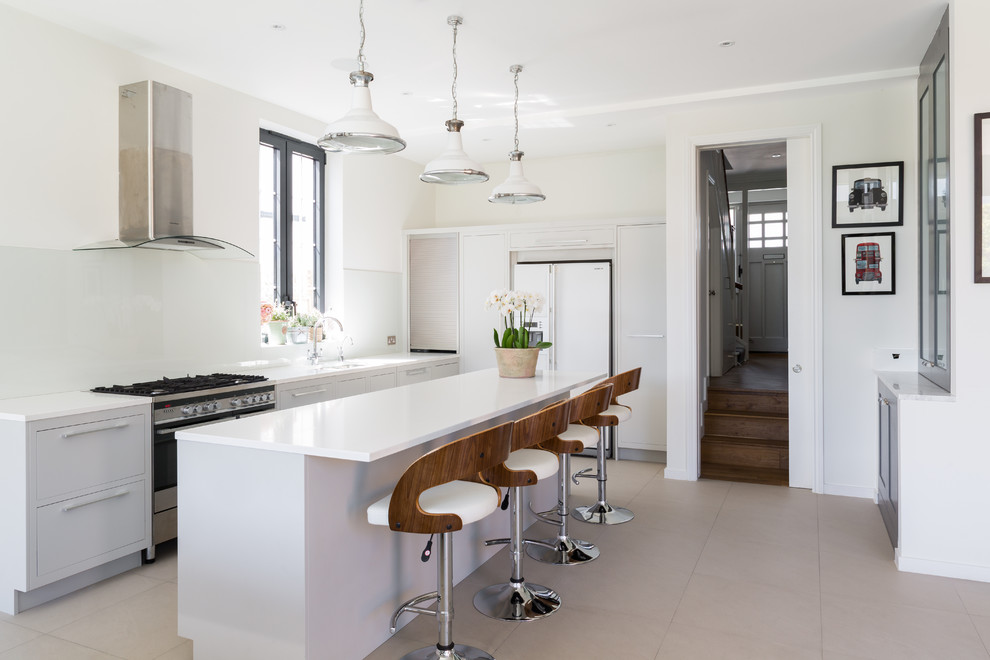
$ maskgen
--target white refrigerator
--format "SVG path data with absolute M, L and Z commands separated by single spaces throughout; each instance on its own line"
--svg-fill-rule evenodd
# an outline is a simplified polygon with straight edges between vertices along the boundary
M 612 316 L 612 290 L 611 263 L 607 261 L 589 261 L 585 262 L 519 263 L 514 266 L 513 290 L 541 293 L 547 301 L 542 312 L 534 316 L 530 330 L 531 343 L 541 340 L 552 342 L 552 347 L 540 353 L 538 369 L 571 370 L 592 370 L 611 375 L 612 342 L 611 338 Z

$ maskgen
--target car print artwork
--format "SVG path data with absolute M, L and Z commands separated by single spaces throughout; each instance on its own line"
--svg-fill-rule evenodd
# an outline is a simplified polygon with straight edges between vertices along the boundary
M 851 213 L 857 208 L 864 210 L 872 209 L 877 205 L 882 212 L 886 210 L 888 198 L 887 192 L 884 190 L 882 180 L 875 178 L 866 177 L 855 181 L 849 194 L 848 199 L 849 212 Z

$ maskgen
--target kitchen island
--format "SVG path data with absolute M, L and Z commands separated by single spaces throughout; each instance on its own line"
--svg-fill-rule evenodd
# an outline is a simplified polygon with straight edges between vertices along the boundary
M 179 634 L 194 640 L 196 659 L 334 658 L 360 660 L 388 637 L 387 625 L 393 609 L 409 597 L 435 589 L 436 566 L 419 561 L 427 537 L 389 532 L 366 522 L 366 507 L 390 491 L 407 466 L 422 454 L 446 442 L 508 420 L 516 419 L 569 396 L 571 391 L 605 377 L 605 373 L 541 371 L 532 379 L 501 379 L 495 370 L 485 370 L 221 423 L 177 433 L 179 487 Z M 499 511 L 455 534 L 455 582 L 463 578 L 499 550 L 483 546 L 484 538 L 504 537 L 508 529 L 507 513 Z M 554 479 L 532 488 L 537 510 L 550 508 L 556 500 Z

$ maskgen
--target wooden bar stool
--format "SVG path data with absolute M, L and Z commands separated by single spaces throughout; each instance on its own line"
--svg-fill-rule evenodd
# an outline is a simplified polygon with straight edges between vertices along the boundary
M 569 426 L 555 438 L 542 442 L 539 447 L 553 452 L 559 456 L 558 502 L 555 509 L 534 513 L 541 520 L 559 528 L 556 538 L 543 539 L 543 545 L 527 544 L 527 555 L 539 561 L 559 565 L 575 565 L 592 561 L 600 555 L 599 549 L 592 543 L 571 538 L 568 532 L 570 485 L 570 456 L 583 451 L 585 447 L 598 443 L 600 433 L 598 428 L 582 424 L 581 420 L 597 416 L 608 408 L 611 398 L 613 385 L 605 383 L 570 399 Z
M 488 586 L 476 593 L 473 603 L 480 613 L 493 618 L 510 621 L 527 621 L 548 616 L 560 608 L 560 598 L 551 588 L 526 582 L 522 574 L 523 544 L 535 542 L 522 539 L 523 517 L 520 508 L 522 500 L 522 488 L 554 475 L 558 469 L 557 456 L 551 452 L 532 447 L 556 436 L 567 428 L 569 402 L 565 400 L 515 422 L 512 434 L 512 451 L 503 464 L 482 473 L 484 480 L 491 485 L 508 488 L 507 500 L 510 513 L 510 538 L 486 541 L 486 545 L 509 543 L 512 571 L 509 582 Z
M 399 480 L 391 494 L 369 506 L 367 512 L 369 524 L 388 525 L 391 531 L 440 535 L 437 551 L 437 591 L 418 596 L 403 603 L 391 617 L 390 632 L 395 633 L 398 617 L 405 612 L 436 616 L 438 623 L 438 644 L 408 653 L 401 660 L 494 660 L 492 656 L 481 649 L 454 643 L 452 633 L 453 609 L 453 580 L 452 533 L 492 513 L 499 507 L 500 493 L 497 487 L 480 482 L 479 473 L 502 463 L 508 458 L 513 422 L 508 423 L 453 441 L 422 456 L 409 466 Z M 420 603 L 436 600 L 436 609 L 423 608 Z
M 598 482 L 598 499 L 595 505 L 576 507 L 572 515 L 580 521 L 597 524 L 620 524 L 633 519 L 634 515 L 630 510 L 619 507 L 612 507 L 606 500 L 606 482 L 605 427 L 614 427 L 631 418 L 632 412 L 631 407 L 617 403 L 618 397 L 638 389 L 640 377 L 641 368 L 636 368 L 604 380 L 600 385 L 613 384 L 611 400 L 608 407 L 603 413 L 581 421 L 586 425 L 598 427 L 602 432 L 599 437 L 597 448 L 597 473 L 588 474 L 592 468 L 587 468 L 574 474 L 574 478 L 596 478 Z

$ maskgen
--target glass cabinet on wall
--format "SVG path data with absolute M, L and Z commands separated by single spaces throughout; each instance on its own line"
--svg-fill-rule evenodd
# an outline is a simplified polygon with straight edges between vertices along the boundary
M 921 64 L 918 89 L 919 109 L 919 161 L 920 289 L 920 374 L 946 390 L 950 389 L 950 333 L 949 230 L 950 226 L 949 115 L 949 49 L 948 10 L 941 23 Z

